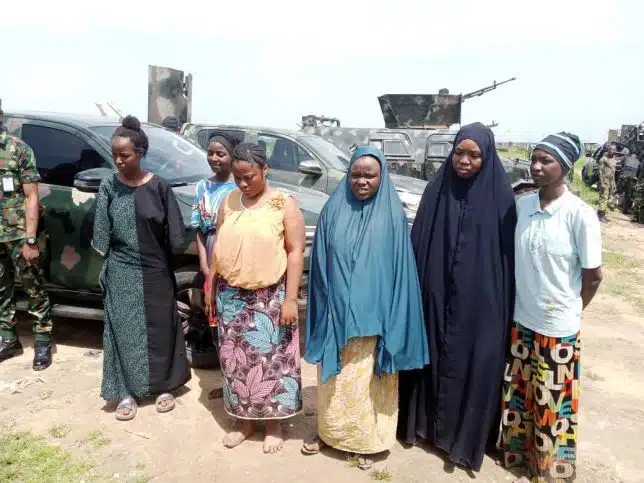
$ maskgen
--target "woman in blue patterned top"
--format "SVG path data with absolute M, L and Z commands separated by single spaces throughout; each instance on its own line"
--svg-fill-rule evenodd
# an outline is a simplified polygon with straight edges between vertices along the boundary
M 231 170 L 231 154 L 235 146 L 243 140 L 229 132 L 219 131 L 214 131 L 209 138 L 208 151 L 208 161 L 214 174 L 209 178 L 203 179 L 197 184 L 195 197 L 192 209 L 191 225 L 197 229 L 197 242 L 201 271 L 207 281 L 215 237 L 215 231 L 219 206 L 229 192 L 237 188 Z

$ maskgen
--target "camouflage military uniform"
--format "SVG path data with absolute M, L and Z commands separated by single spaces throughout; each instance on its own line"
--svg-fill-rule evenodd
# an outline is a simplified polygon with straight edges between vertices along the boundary
M 633 209 L 633 221 L 644 224 L 644 162 L 641 162 L 638 169 L 637 178 L 635 189 Z
M 598 210 L 600 213 L 605 215 L 606 211 L 613 208 L 613 196 L 615 189 L 615 180 L 616 160 L 615 156 L 610 158 L 604 154 L 599 162 L 600 189 Z
M 617 193 L 622 195 L 621 210 L 624 214 L 629 214 L 633 206 L 639 161 L 638 157 L 634 154 L 630 154 L 625 159 L 623 168 L 617 181 Z
M 16 307 L 14 289 L 14 278 L 17 273 L 28 297 L 28 311 L 35 319 L 33 327 L 36 341 L 48 341 L 52 330 L 52 323 L 50 317 L 50 303 L 47 293 L 43 287 L 43 273 L 38 265 L 27 265 L 21 251 L 26 235 L 26 199 L 22 184 L 37 183 L 40 179 L 32 149 L 22 141 L 4 131 L 0 131 L 0 311 L 0 336 L 4 339 L 12 339 L 16 337 L 15 326 L 15 317 Z

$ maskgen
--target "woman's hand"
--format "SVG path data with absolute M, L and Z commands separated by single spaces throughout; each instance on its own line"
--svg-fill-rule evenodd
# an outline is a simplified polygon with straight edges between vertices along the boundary
M 281 308 L 280 319 L 280 325 L 293 325 L 297 323 L 298 319 L 298 313 L 297 300 L 286 299 L 283 303 Z
M 211 285 L 213 281 L 207 279 L 204 285 L 204 307 L 206 316 L 210 317 L 213 316 L 216 311 L 216 299 L 213 293 L 214 291 Z

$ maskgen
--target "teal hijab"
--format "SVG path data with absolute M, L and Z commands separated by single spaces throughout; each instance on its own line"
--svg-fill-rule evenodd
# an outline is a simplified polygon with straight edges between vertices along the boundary
M 321 365 L 321 379 L 323 383 L 340 372 L 341 352 L 351 337 L 378 336 L 375 371 L 377 375 L 421 368 L 429 362 L 429 352 L 421 301 L 421 295 L 413 251 L 408 231 L 408 224 L 401 202 L 389 177 L 387 164 L 382 153 L 374 147 L 358 147 L 352 156 L 349 171 L 325 205 L 319 219 L 312 248 L 309 277 L 305 361 Z M 381 166 L 381 181 L 376 194 L 368 200 L 358 200 L 351 191 L 349 181 L 351 167 L 362 156 L 370 156 L 378 160 Z

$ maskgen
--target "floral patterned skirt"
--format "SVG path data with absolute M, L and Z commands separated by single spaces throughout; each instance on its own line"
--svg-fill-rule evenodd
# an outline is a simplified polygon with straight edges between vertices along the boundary
M 231 286 L 221 278 L 217 281 L 216 298 L 217 324 L 220 362 L 223 376 L 224 408 L 229 415 L 242 419 L 257 420 L 284 419 L 298 414 L 302 408 L 301 373 L 298 325 L 279 325 L 281 308 L 285 295 L 285 276 L 277 284 L 254 291 Z

